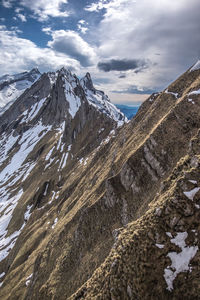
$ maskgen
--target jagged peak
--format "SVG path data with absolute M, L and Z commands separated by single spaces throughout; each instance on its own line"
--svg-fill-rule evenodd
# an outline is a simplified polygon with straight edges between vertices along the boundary
M 59 73 L 65 75 L 72 75 L 71 70 L 66 68 L 66 67 L 63 66 L 62 68 L 57 71 Z
M 1 77 L 0 78 L 0 83 L 7 82 L 22 80 L 26 77 L 29 76 L 34 76 L 35 78 L 35 75 L 41 75 L 40 70 L 39 72 L 38 68 L 34 68 L 30 71 L 26 71 L 19 73 L 11 75 L 9 74 L 4 75 Z
M 108 96 L 102 91 L 96 89 L 93 84 L 90 73 L 88 71 L 85 76 L 80 80 L 80 83 L 85 92 L 88 103 L 94 107 L 102 113 L 106 114 L 108 116 L 112 119 L 117 122 L 118 126 L 125 124 L 123 123 L 128 121 L 124 114 L 113 104 L 111 102 Z
M 29 72 L 26 73 L 35 74 L 41 74 L 38 68 L 36 68 L 38 67 L 34 68 Z
M 81 86 L 84 88 L 85 87 L 90 90 L 94 91 L 95 90 L 92 80 L 91 76 L 89 72 L 87 72 L 85 76 L 80 80 Z

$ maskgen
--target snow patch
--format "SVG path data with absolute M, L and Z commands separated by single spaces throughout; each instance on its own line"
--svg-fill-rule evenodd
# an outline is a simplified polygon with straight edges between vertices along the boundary
M 40 121 L 36 126 L 26 131 L 17 143 L 20 145 L 20 149 L 14 154 L 9 164 L 1 171 L 0 176 L 0 184 L 4 183 L 7 180 L 11 177 L 15 175 L 15 174 L 20 168 L 27 157 L 33 149 L 34 147 L 45 134 L 51 127 L 52 126 L 43 126 Z
M 188 99 L 188 103 L 189 102 L 193 104 L 194 104 L 196 103 L 192 100 L 194 99 Z
M 51 200 L 47 203 L 51 204 L 54 199 L 55 199 L 56 193 L 54 190 L 52 193 L 53 194 Z
M 61 149 L 60 148 L 63 136 L 65 127 L 65 121 L 61 124 L 61 128 L 60 126 L 58 133 L 60 133 L 60 137 L 57 145 L 57 150 Z
M 185 196 L 189 199 L 193 201 L 194 197 L 196 194 L 200 189 L 200 187 L 197 187 L 189 191 L 185 192 L 183 192 Z
M 167 284 L 167 289 L 170 291 L 174 290 L 173 289 L 173 282 L 178 274 L 182 272 L 191 271 L 189 264 L 191 260 L 196 254 L 198 250 L 198 246 L 186 246 L 186 245 L 185 241 L 188 235 L 187 232 L 177 232 L 176 237 L 171 239 L 171 243 L 172 243 L 178 246 L 181 250 L 182 251 L 178 253 L 176 252 L 169 252 L 167 256 L 171 259 L 171 266 L 168 266 L 164 271 L 164 277 Z
M 174 98 L 178 98 L 178 93 L 170 92 L 167 90 L 169 89 L 165 90 L 166 95 L 167 94 L 170 94 L 174 96 L 176 97 Z
M 200 93 L 200 89 L 198 90 L 196 90 L 189 93 L 188 95 L 199 95 Z
M 45 160 L 48 161 L 50 158 L 55 148 L 55 145 L 54 148 L 53 146 L 51 150 L 50 148 L 50 150 L 46 156 Z
M 63 169 L 66 165 L 67 160 L 68 156 L 68 153 L 66 153 L 63 159 L 62 166 L 61 164 L 61 169 Z
M 24 111 L 22 115 L 24 115 L 24 117 L 21 121 L 20 123 L 26 122 L 30 122 L 31 121 L 36 117 L 43 105 L 46 100 L 46 98 L 41 99 L 38 103 L 37 101 L 36 103 L 32 105 L 29 111 L 28 110 Z
M 164 246 L 163 244 L 157 244 L 159 243 L 155 244 L 157 247 L 161 249 L 165 247 Z
M 58 218 L 55 218 L 54 222 L 52 226 L 52 229 L 54 229 L 58 221 Z
M 189 182 L 193 184 L 197 184 L 197 181 L 195 180 L 189 180 Z
M 44 194 L 42 195 L 46 196 L 47 194 L 49 183 L 47 183 L 45 189 Z
M 31 213 L 30 212 L 33 206 L 34 205 L 29 205 L 28 204 L 27 209 L 24 215 L 24 220 L 27 222 L 29 219 L 31 215 Z
M 69 112 L 72 117 L 73 118 L 74 118 L 81 105 L 81 101 L 79 97 L 74 93 L 73 88 L 71 82 L 67 81 L 70 79 L 67 80 L 65 76 L 64 78 L 64 87 L 66 100 L 69 104 Z
M 4 278 L 5 273 L 6 272 L 4 272 L 0 274 L 0 280 L 3 276 Z M 1 282 L 0 283 L 0 287 L 3 285 L 3 281 Z
M 28 286 L 30 284 L 32 276 L 33 276 L 33 272 L 31 275 L 26 278 L 26 286 Z
M 190 73 L 192 71 L 199 70 L 200 68 L 200 60 L 198 60 L 195 64 L 190 70 Z

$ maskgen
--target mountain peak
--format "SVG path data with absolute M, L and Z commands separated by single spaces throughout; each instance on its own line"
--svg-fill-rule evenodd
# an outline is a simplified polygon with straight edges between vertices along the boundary
M 85 76 L 80 80 L 82 86 L 85 87 L 90 90 L 94 91 L 95 89 L 93 85 L 92 79 L 90 74 L 88 71 Z
M 80 83 L 86 95 L 86 96 L 88 103 L 97 109 L 101 112 L 106 114 L 112 119 L 117 122 L 118 126 L 125 124 L 123 123 L 128 121 L 127 119 L 122 112 L 118 109 L 116 107 L 114 104 L 112 104 L 109 98 L 103 91 L 99 90 L 96 89 L 93 84 L 91 76 L 89 72 L 87 72 L 85 76 L 80 80 Z
M 12 75 L 7 74 L 7 75 L 2 76 L 0 79 L 0 115 L 6 110 L 7 110 L 14 101 L 21 95 L 22 95 L 25 90 L 31 86 L 34 82 L 38 80 L 41 75 L 41 74 L 37 68 L 34 68 L 30 71 L 28 71 Z
M 41 76 L 41 74 L 38 68 L 36 67 L 34 68 L 29 72 L 26 73 L 35 74 L 40 74 Z

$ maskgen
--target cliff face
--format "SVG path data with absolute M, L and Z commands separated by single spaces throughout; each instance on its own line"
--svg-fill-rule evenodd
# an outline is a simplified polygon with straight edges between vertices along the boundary
M 94 273 L 90 280 L 76 293 L 69 299 L 180 299 L 198 299 L 200 288 L 198 281 L 199 273 L 199 237 L 200 187 L 200 91 L 200 69 L 193 69 L 188 71 L 171 85 L 162 93 L 152 96 L 144 102 L 135 118 L 121 132 L 126 131 L 126 140 L 123 153 L 124 157 L 129 151 L 129 157 L 117 174 L 108 180 L 109 189 L 105 193 L 110 201 L 113 211 L 121 203 L 121 216 L 125 221 L 122 228 L 114 231 L 115 242 L 106 260 Z
M 0 268 L 1 285 L 0 294 L 2 299 L 156 299 L 178 299 L 180 293 L 187 299 L 195 299 L 199 294 L 198 272 L 199 248 L 199 221 L 200 193 L 199 171 L 200 155 L 199 151 L 200 99 L 200 68 L 190 69 L 161 93 L 153 95 L 143 103 L 134 119 L 118 128 L 125 120 L 124 116 L 110 103 L 104 93 L 95 89 L 88 73 L 80 82 L 68 72 L 62 70 L 57 73 L 45 74 L 6 111 L 0 120 L 2 139 L 1 195 L 3 198 L 1 212 L 4 233 L 1 237 Z M 13 162 L 17 162 L 17 169 L 12 170 Z

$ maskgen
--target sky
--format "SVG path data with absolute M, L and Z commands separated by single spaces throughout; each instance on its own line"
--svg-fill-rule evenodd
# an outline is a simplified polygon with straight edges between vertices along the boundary
M 0 75 L 20 73 L 38 67 L 41 72 L 54 71 L 64 66 L 80 77 L 84 76 L 85 72 L 90 72 L 96 88 L 103 90 L 108 94 L 112 102 L 134 105 L 138 105 L 148 97 L 150 93 L 161 91 L 197 61 L 200 57 L 200 0 L 79 0 L 0 0 Z

